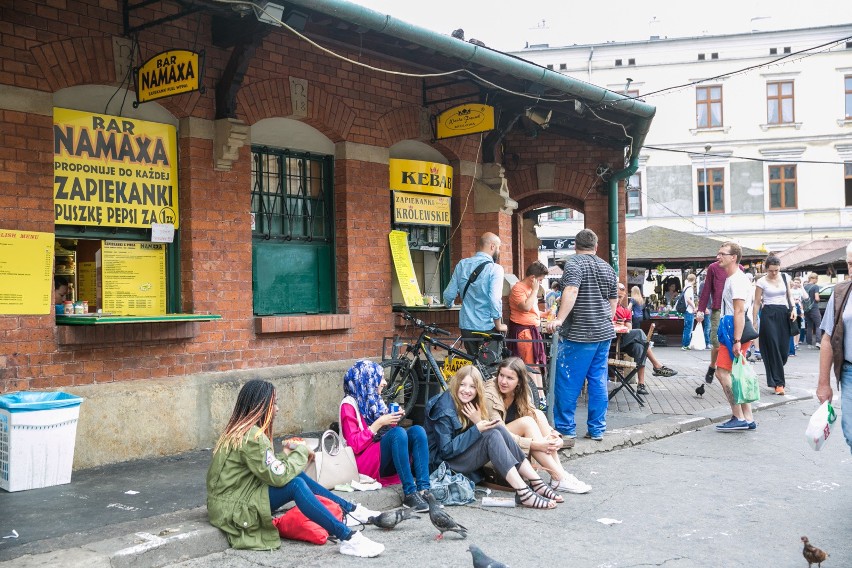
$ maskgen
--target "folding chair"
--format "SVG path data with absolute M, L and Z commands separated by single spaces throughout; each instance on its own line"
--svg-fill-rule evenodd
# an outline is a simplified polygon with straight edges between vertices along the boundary
M 621 353 L 620 348 L 621 336 L 617 336 L 615 352 L 613 357 L 608 359 L 608 366 L 612 371 L 619 385 L 609 393 L 608 399 L 612 399 L 623 387 L 639 403 L 640 407 L 644 407 L 644 402 L 630 383 L 630 382 L 638 372 L 639 368 L 635 360 L 628 360 L 622 359 L 625 355 Z M 646 340 L 642 345 L 641 359 L 644 366 L 644 360 L 651 343 L 656 324 L 652 323 L 649 329 Z

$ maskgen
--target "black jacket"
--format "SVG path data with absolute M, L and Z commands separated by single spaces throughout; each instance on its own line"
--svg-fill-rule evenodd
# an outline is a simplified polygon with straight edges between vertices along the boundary
M 434 471 L 443 461 L 456 457 L 462 454 L 482 436 L 480 432 L 474 425 L 462 431 L 462 424 L 458 415 L 450 392 L 446 391 L 431 398 L 426 404 L 426 418 L 424 426 L 427 436 L 430 460 L 430 471 Z M 476 474 L 467 476 L 477 482 Z

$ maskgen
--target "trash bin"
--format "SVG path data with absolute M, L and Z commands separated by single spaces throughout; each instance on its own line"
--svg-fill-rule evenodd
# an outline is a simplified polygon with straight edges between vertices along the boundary
M 17 392 L 0 395 L 0 488 L 10 492 L 70 483 L 78 417 L 83 398 L 65 392 Z

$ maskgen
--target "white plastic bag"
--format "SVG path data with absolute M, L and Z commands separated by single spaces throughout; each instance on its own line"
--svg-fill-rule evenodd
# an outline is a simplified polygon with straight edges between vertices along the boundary
M 706 346 L 703 330 L 703 324 L 700 322 L 698 322 L 692 333 L 692 337 L 691 341 L 690 346 L 692 350 L 704 350 Z
M 810 419 L 805 435 L 809 444 L 815 451 L 819 451 L 823 446 L 829 437 L 831 430 L 836 419 L 836 414 L 832 406 L 829 401 L 825 401 L 816 411 Z

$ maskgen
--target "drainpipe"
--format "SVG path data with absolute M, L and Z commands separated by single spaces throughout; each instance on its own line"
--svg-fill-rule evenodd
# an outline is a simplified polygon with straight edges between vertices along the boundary
M 619 273 L 619 242 L 618 238 L 619 230 L 618 199 L 619 195 L 618 188 L 619 181 L 627 179 L 637 171 L 639 163 L 638 149 L 634 147 L 632 156 L 628 165 L 626 168 L 613 174 L 609 181 L 608 220 L 609 218 L 609 261 L 617 276 Z
M 590 50 L 588 59 L 587 64 L 587 75 L 588 75 L 587 79 L 590 84 L 592 81 L 592 61 L 594 53 L 594 46 L 590 46 Z

